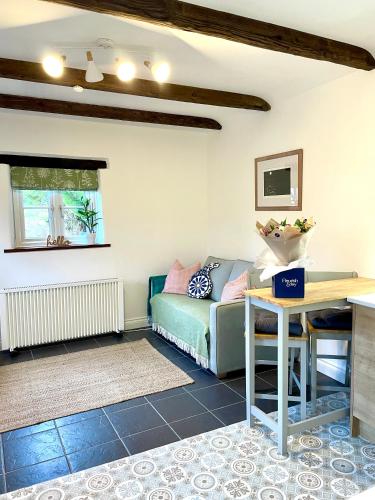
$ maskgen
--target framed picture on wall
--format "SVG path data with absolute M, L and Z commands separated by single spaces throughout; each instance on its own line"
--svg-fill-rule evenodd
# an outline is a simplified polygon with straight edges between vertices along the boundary
M 276 154 L 255 159 L 255 210 L 264 211 L 281 210 L 302 211 L 302 184 L 303 162 L 303 150 L 299 149 L 292 151 Z

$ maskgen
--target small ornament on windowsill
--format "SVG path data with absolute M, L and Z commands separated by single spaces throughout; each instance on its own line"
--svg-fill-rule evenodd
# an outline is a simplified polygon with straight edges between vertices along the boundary
M 72 245 L 70 240 L 66 240 L 64 236 L 57 236 L 57 238 L 55 239 L 50 235 L 48 235 L 47 240 L 47 247 L 51 246 L 58 247 L 64 247 Z

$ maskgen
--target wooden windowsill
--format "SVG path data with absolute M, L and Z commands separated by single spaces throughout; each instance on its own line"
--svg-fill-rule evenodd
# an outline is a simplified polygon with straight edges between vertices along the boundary
M 52 246 L 46 247 L 48 246 L 38 247 L 19 247 L 7 249 L 4 249 L 4 253 L 15 253 L 26 252 L 45 251 L 64 250 L 85 249 L 98 248 L 111 247 L 111 244 L 105 243 L 107 244 L 102 244 L 80 245 L 72 245 L 59 247 L 57 246 Z

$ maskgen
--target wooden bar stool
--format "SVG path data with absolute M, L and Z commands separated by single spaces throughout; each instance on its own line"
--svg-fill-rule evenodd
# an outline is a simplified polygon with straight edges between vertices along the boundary
M 307 320 L 307 329 L 310 340 L 311 374 L 311 401 L 312 411 L 316 411 L 317 390 L 337 392 L 350 392 L 350 376 L 351 356 L 352 334 L 352 330 L 348 330 L 340 329 L 336 330 L 330 329 L 318 329 L 313 326 L 309 320 Z M 341 359 L 346 360 L 345 377 L 345 386 L 321 385 L 317 384 L 317 359 Z M 347 342 L 346 355 L 326 354 L 317 354 L 317 340 L 338 340 Z
M 288 342 L 289 352 L 290 381 L 294 381 L 299 389 L 301 395 L 297 396 L 291 395 L 292 391 L 289 385 L 289 392 L 288 401 L 295 401 L 301 403 L 301 420 L 306 419 L 306 402 L 307 398 L 306 394 L 307 378 L 308 350 L 309 338 L 305 332 L 300 336 L 289 336 Z M 255 346 L 273 347 L 277 349 L 278 341 L 278 336 L 273 334 L 257 332 L 255 334 Z M 300 377 L 298 378 L 294 370 L 295 349 L 300 349 Z M 262 399 L 277 400 L 279 395 L 273 394 L 255 393 L 255 399 Z M 261 363 L 261 361 L 257 359 L 257 363 Z M 277 365 L 277 361 L 273 363 Z

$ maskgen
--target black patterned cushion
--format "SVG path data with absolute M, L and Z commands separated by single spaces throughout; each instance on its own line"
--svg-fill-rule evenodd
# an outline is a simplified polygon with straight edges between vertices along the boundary
M 210 275 L 211 270 L 220 266 L 220 263 L 211 263 L 205 266 L 192 276 L 188 285 L 187 295 L 192 298 L 201 299 L 207 298 L 210 294 L 212 290 L 213 286 L 212 281 Z

